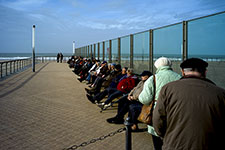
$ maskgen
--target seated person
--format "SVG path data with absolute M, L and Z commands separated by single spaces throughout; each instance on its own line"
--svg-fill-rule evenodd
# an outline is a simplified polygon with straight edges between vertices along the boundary
M 152 73 L 148 71 L 143 71 L 141 75 L 141 80 L 136 87 L 132 88 L 134 89 L 130 91 L 130 93 L 126 95 L 119 99 L 119 103 L 118 107 L 117 114 L 115 117 L 107 119 L 108 124 L 109 123 L 113 123 L 117 124 L 124 123 L 124 117 L 128 110 L 129 112 L 128 116 L 131 118 L 131 122 L 135 125 L 132 126 L 132 130 L 134 130 L 138 129 L 137 124 L 137 117 L 139 116 L 140 112 L 137 112 L 136 109 L 134 111 L 134 107 L 139 107 L 141 108 L 143 104 L 138 101 L 138 97 L 141 92 L 142 92 L 145 81 L 152 75 Z M 133 111 L 130 111 L 129 110 L 129 108 L 129 107 L 133 107 L 130 109 Z
M 101 80 L 97 83 L 96 84 L 93 88 L 89 89 L 85 88 L 85 90 L 86 90 L 89 95 L 90 93 L 90 95 L 99 93 L 103 84 L 103 83 L 108 82 L 109 82 L 110 79 L 110 84 L 106 87 L 110 87 L 108 86 L 113 82 L 117 81 L 119 80 L 115 80 L 113 81 L 114 78 L 118 79 L 117 75 L 118 76 L 119 74 L 119 77 L 123 77 L 121 75 L 121 65 L 117 64 L 119 65 L 115 65 L 115 66 L 111 72 L 108 76 L 105 77 L 107 78 L 102 78 L 105 80 Z M 125 72 L 126 74 L 126 71 Z
M 96 64 L 93 64 L 92 68 L 88 71 L 88 75 L 86 79 L 86 80 L 88 83 L 88 84 L 92 83 L 90 82 L 91 80 L 91 76 L 94 75 L 97 70 L 99 70 L 99 69 L 101 66 L 101 64 L 99 60 L 98 60 L 94 63 Z
M 134 88 L 135 84 L 135 79 L 137 79 L 137 77 L 133 75 L 133 71 L 132 69 L 128 69 L 127 71 L 127 75 L 123 76 L 120 80 L 116 88 L 108 88 L 102 92 L 97 94 L 93 97 L 92 96 L 88 96 L 88 99 L 93 102 L 94 101 L 96 100 L 98 103 L 108 94 L 108 97 L 106 101 L 98 105 L 100 106 L 98 107 L 104 108 L 110 105 L 111 101 L 116 98 L 123 95 L 128 93 Z
M 107 71 L 108 70 L 107 63 L 106 61 L 103 61 L 100 67 L 94 72 L 93 73 L 92 75 L 91 73 L 91 78 L 90 82 L 92 83 L 91 87 L 94 87 L 94 84 L 93 84 L 95 80 L 98 76 L 103 76 Z
M 92 66 L 92 63 L 90 59 L 88 59 L 81 69 L 80 73 L 79 74 L 80 78 L 77 79 L 81 82 L 86 79 L 86 78 L 88 74 L 88 70 L 90 70 Z

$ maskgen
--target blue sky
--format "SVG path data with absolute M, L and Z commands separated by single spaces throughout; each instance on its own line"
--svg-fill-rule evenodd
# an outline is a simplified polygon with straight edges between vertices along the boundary
M 36 51 L 40 53 L 46 52 L 49 53 L 55 53 L 60 51 L 66 53 L 72 52 L 72 42 L 76 41 L 76 47 L 80 47 L 85 45 L 119 37 L 125 35 L 179 22 L 190 19 L 215 13 L 220 12 L 225 10 L 225 0 L 0 0 L 0 53 L 6 52 L 5 53 L 31 52 L 32 25 L 36 24 L 36 44 Z

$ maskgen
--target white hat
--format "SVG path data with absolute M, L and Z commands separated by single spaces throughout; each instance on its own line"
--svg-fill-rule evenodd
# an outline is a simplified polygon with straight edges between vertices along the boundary
M 161 57 L 157 59 L 154 64 L 157 69 L 163 66 L 167 66 L 171 67 L 172 63 L 171 62 L 168 58 L 164 57 Z

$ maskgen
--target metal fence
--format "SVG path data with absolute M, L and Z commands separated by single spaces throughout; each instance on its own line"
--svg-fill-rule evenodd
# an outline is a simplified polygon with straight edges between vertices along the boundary
M 179 66 L 182 61 L 188 58 L 195 57 L 201 58 L 205 60 L 209 63 L 208 72 L 208 78 L 212 80 L 221 87 L 225 88 L 225 37 L 224 39 L 225 31 L 225 12 L 222 12 L 210 15 L 165 26 L 152 29 L 149 30 L 120 37 L 80 47 L 75 49 L 75 55 L 79 56 L 88 57 L 93 57 L 102 61 L 105 60 L 109 62 L 118 63 L 124 66 L 128 67 L 133 68 L 136 73 L 140 73 L 144 70 L 149 70 L 154 73 L 156 70 L 153 65 L 155 60 L 160 57 L 163 56 L 167 57 L 171 59 L 173 63 L 173 67 L 174 71 L 180 73 L 180 68 Z
M 11 74 L 13 74 L 22 70 L 26 69 L 30 67 L 32 67 L 32 58 L 29 58 L 25 59 L 20 59 L 4 61 L 0 62 L 0 77 L 3 78 L 10 75 Z M 43 63 L 51 61 L 56 61 L 56 57 L 50 56 L 38 56 L 36 57 L 35 58 L 35 62 L 36 64 Z M 70 57 L 64 57 L 63 61 L 64 63 L 69 60 Z

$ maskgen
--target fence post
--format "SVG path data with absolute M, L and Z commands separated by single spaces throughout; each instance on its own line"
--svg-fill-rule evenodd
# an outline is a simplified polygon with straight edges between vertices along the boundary
M 2 67 L 2 62 L 1 65 L 1 79 L 2 77 L 2 70 L 3 72 Z
M 134 68 L 133 61 L 133 36 L 131 33 L 130 38 L 130 68 Z
M 154 59 L 153 52 L 153 30 L 151 30 L 153 29 L 149 30 L 149 69 L 153 74 L 153 57 Z
M 8 63 L 6 61 L 6 76 L 8 75 L 7 71 L 8 73 L 7 66 L 8 68 Z
M 121 38 L 119 36 L 118 41 L 118 63 L 121 64 Z
M 109 40 L 109 63 L 112 63 L 112 40 Z
M 105 59 L 105 42 L 103 41 L 102 45 L 103 43 L 103 55 L 102 58 L 103 56 L 102 61 L 106 60 Z
M 182 57 L 182 61 L 186 60 L 188 58 L 187 54 L 188 56 L 188 45 L 187 47 L 188 43 L 187 45 L 188 39 L 188 33 L 187 35 L 188 29 L 188 22 L 187 21 L 183 21 L 183 48 Z

